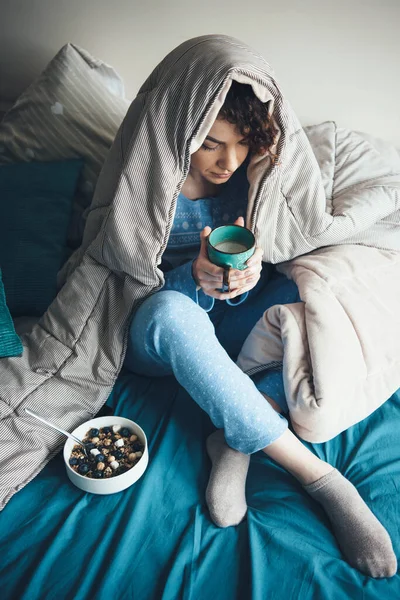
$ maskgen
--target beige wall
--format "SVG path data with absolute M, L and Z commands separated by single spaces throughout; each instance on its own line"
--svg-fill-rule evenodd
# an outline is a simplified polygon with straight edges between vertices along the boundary
M 196 0 L 42 0 L 0 0 L 0 50 L 1 100 L 13 100 L 29 84 L 64 43 L 71 41 L 112 65 L 124 79 L 128 98 L 133 98 L 142 81 L 169 50 L 188 38 L 209 33 L 222 33 L 235 36 L 250 44 L 263 55 L 275 70 L 277 78 L 304 126 L 330 119 L 345 127 L 362 130 L 392 142 L 400 148 L 400 37 L 398 30 L 400 19 L 400 0 Z

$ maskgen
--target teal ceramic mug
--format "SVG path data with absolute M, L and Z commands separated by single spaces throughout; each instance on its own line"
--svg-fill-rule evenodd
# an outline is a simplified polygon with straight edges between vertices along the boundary
M 208 237 L 207 244 L 208 259 L 214 264 L 224 268 L 222 292 L 229 292 L 229 274 L 231 268 L 241 270 L 247 269 L 246 261 L 255 253 L 255 238 L 252 232 L 247 228 L 236 225 L 223 225 L 212 230 Z

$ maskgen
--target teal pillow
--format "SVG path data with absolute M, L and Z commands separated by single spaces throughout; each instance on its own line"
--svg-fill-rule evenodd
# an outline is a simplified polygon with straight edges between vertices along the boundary
M 3 273 L 3 281 L 9 310 L 13 317 L 24 316 L 39 316 L 44 313 L 58 292 L 56 280 L 58 271 L 67 257 L 66 239 L 71 213 L 73 198 L 83 161 L 76 159 L 64 161 L 43 163 L 36 162 L 16 163 L 0 167 L 0 267 Z
M 1 275 L 1 269 L 0 272 L 0 358 L 21 355 L 23 350 L 22 344 L 18 336 L 15 331 L 13 322 L 7 306 Z

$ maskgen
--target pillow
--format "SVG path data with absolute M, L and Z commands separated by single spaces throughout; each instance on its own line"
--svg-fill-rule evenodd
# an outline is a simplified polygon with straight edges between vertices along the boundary
M 129 102 L 125 99 L 123 83 L 116 72 L 108 65 L 92 57 L 85 50 L 68 43 L 57 54 L 42 73 L 19 98 L 16 103 L 5 115 L 0 125 L 0 164 L 22 161 L 54 161 L 82 157 L 84 165 L 73 207 L 73 215 L 68 235 L 68 244 L 72 249 L 80 245 L 84 226 L 83 211 L 90 205 L 97 179 L 112 142 L 129 106 Z
M 3 281 L 9 309 L 13 317 L 25 315 L 38 316 L 44 313 L 57 293 L 56 277 L 59 269 L 67 257 L 66 239 L 71 213 L 71 205 L 79 174 L 83 164 L 81 160 L 74 160 L 49 163 L 19 163 L 0 167 L 0 267 L 3 273 Z
M 1 275 L 1 269 L 0 272 L 0 358 L 21 355 L 23 350 L 22 344 L 17 334 L 16 334 L 11 316 L 7 306 Z

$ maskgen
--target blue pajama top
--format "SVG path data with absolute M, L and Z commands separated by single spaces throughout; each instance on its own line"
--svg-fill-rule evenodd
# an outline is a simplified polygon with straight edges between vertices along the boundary
M 166 249 L 162 257 L 160 268 L 164 272 L 165 280 L 164 290 L 174 290 L 183 293 L 191 298 L 207 312 L 211 311 L 214 305 L 214 298 L 197 289 L 196 283 L 192 275 L 192 265 L 200 250 L 200 231 L 207 226 L 214 228 L 226 224 L 231 224 L 240 216 L 245 217 L 249 185 L 246 176 L 246 164 L 244 163 L 231 177 L 225 184 L 221 184 L 221 193 L 217 196 L 191 200 L 185 197 L 181 192 L 178 196 L 176 210 L 170 235 Z M 225 301 L 232 306 L 240 304 L 246 300 L 248 292 L 232 300 Z

